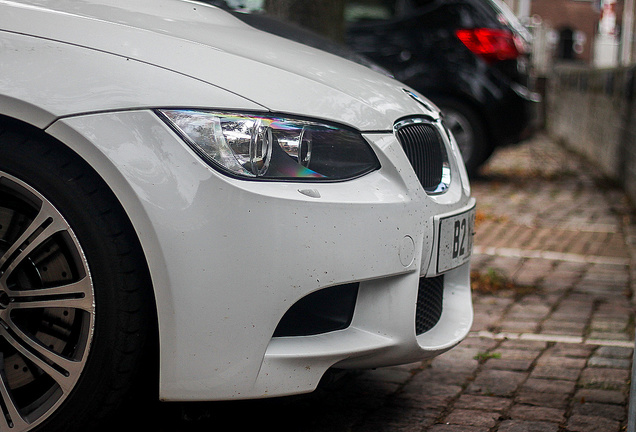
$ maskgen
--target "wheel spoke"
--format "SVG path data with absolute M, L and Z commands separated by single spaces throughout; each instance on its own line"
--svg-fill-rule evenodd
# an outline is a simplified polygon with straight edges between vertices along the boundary
M 94 312 L 94 305 L 92 295 L 92 282 L 89 276 L 86 276 L 79 281 L 58 287 L 33 290 L 16 291 L 14 290 L 7 290 L 7 294 L 11 297 L 12 301 L 7 309 L 9 310 L 24 309 L 47 308 L 74 308 L 83 310 L 92 313 Z
M 10 419 L 10 423 L 5 415 L 0 415 L 0 430 L 8 430 L 12 428 L 18 430 L 24 430 L 27 428 L 28 424 L 23 418 L 20 413 L 8 388 L 4 371 L 0 375 L 0 399 L 7 414 Z
M 54 234 L 68 229 L 64 221 L 50 204 L 43 202 L 39 212 L 27 228 L 14 243 L 4 254 L 0 259 L 0 286 L 6 287 L 8 277 L 29 254 Z
M 11 322 L 2 322 L 0 326 L 0 336 L 4 337 L 19 353 L 40 368 L 56 382 L 65 393 L 69 392 L 72 388 L 83 366 L 82 361 L 73 361 L 65 358 L 50 350 L 34 340 Z

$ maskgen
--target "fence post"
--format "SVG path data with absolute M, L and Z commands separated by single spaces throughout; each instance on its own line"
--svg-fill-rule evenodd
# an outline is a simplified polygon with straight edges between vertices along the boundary
M 624 70 L 623 91 L 624 96 L 621 122 L 622 130 L 620 135 L 619 154 L 619 175 L 620 181 L 626 191 L 633 201 L 636 201 L 636 126 L 633 122 L 636 118 L 634 111 L 636 107 L 634 103 L 634 95 L 636 91 L 636 66 L 632 66 Z

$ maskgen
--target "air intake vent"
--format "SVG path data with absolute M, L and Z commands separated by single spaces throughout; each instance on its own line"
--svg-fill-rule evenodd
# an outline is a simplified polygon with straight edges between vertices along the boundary
M 395 127 L 397 137 L 410 161 L 419 180 L 426 192 L 430 194 L 442 193 L 447 189 L 450 183 L 450 169 L 448 161 L 448 157 L 443 140 L 437 128 L 432 124 L 420 119 L 411 119 L 398 123 Z
M 419 285 L 416 312 L 416 324 L 415 322 L 416 335 L 422 334 L 428 331 L 434 327 L 441 317 L 443 305 L 444 279 L 444 275 L 432 278 L 421 278 Z
M 352 320 L 359 287 L 359 283 L 350 283 L 322 289 L 310 294 L 296 302 L 286 313 L 278 325 L 274 333 L 273 337 L 307 336 L 320 334 L 347 328 Z

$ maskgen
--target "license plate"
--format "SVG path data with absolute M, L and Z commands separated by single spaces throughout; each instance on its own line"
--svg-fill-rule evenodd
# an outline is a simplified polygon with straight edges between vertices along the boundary
M 439 273 L 452 269 L 465 263 L 470 257 L 472 252 L 475 217 L 475 208 L 464 213 L 440 219 L 439 232 L 438 267 L 437 269 Z

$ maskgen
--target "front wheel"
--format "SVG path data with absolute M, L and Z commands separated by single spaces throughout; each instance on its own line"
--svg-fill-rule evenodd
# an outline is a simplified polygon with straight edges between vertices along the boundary
M 149 326 L 149 281 L 134 234 L 114 197 L 92 170 L 73 154 L 43 137 L 0 130 L 0 432 L 42 432 L 84 430 L 114 407 L 124 394 L 141 358 Z

